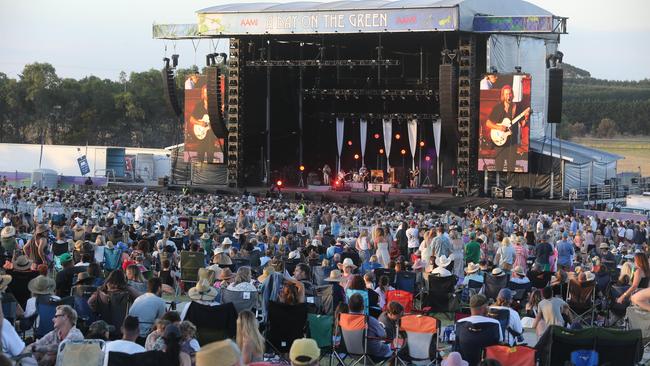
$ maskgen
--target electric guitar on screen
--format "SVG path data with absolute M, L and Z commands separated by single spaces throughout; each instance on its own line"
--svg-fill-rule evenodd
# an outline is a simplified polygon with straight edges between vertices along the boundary
M 511 127 L 520 122 L 523 117 L 530 111 L 530 107 L 528 107 L 520 114 L 512 120 L 508 118 L 504 118 L 501 123 L 498 123 L 497 126 L 502 126 L 506 127 L 506 131 L 502 131 L 496 128 L 491 129 L 490 136 L 494 144 L 498 146 L 502 146 L 506 143 L 508 139 L 512 134 Z
M 193 127 L 193 132 L 194 134 L 197 139 L 202 140 L 206 137 L 208 132 L 210 129 L 210 121 L 209 116 L 208 114 L 204 114 L 203 118 L 199 120 L 196 121 Z

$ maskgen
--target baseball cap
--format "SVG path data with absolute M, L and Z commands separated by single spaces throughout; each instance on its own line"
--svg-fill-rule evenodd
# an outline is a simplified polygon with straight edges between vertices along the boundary
M 291 361 L 293 365 L 308 365 L 319 359 L 320 355 L 320 350 L 315 340 L 308 338 L 302 338 L 294 341 L 291 347 L 289 356 Z
M 474 294 L 470 299 L 470 308 L 479 308 L 487 304 L 487 299 L 484 295 L 480 294 Z
M 64 263 L 72 261 L 72 256 L 70 255 L 71 254 L 67 252 L 62 254 L 59 257 L 60 263 Z
M 508 288 L 504 288 L 499 291 L 497 298 L 500 298 L 504 300 L 508 301 L 512 300 L 512 291 Z

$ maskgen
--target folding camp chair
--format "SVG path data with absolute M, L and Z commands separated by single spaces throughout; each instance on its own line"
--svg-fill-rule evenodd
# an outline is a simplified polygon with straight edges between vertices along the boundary
M 571 353 L 571 358 L 570 358 L 572 366 L 599 366 L 599 357 L 598 353 L 594 350 L 576 350 Z
M 36 312 L 39 318 L 39 324 L 34 330 L 34 334 L 37 339 L 42 337 L 54 329 L 53 319 L 56 312 L 56 307 L 60 305 L 68 305 L 73 306 L 73 297 L 68 297 L 58 300 L 53 299 L 46 295 L 47 296 L 38 296 L 36 300 Z
M 496 300 L 497 297 L 500 290 L 506 287 L 508 282 L 508 276 L 504 275 L 498 276 L 494 276 L 488 272 L 484 277 L 483 294 L 489 299 Z
M 400 320 L 398 331 L 406 332 L 406 347 L 396 354 L 396 361 L 405 366 L 409 364 L 430 365 L 436 363 L 438 356 L 438 336 L 440 321 L 433 317 L 422 315 L 405 315 Z
M 479 281 L 473 280 L 469 280 L 467 285 L 461 289 L 460 304 L 460 308 L 469 308 L 469 300 L 473 295 L 478 294 L 483 287 L 483 283 Z
M 180 251 L 181 275 L 181 279 L 186 285 L 186 289 L 191 288 L 187 284 L 197 283 L 198 279 L 198 269 L 205 267 L 205 253 L 200 252 Z
M 327 281 L 324 280 L 328 278 L 328 276 L 332 269 L 329 267 L 318 266 L 314 266 L 313 268 L 312 266 L 312 271 L 313 283 L 317 286 L 322 286 L 327 284 Z
M 257 292 L 247 291 L 234 291 L 223 288 L 221 290 L 221 304 L 232 303 L 238 313 L 244 310 L 250 310 L 254 309 L 257 305 Z
M 534 348 L 523 346 L 518 346 L 512 347 L 501 345 L 493 345 L 485 348 L 485 359 L 492 359 L 498 361 L 503 365 L 514 366 L 535 366 L 536 362 L 536 352 Z
M 240 267 L 244 267 L 245 266 L 250 267 L 251 263 L 250 259 L 246 258 L 233 258 L 232 260 L 232 264 L 231 268 L 233 272 L 236 272 Z
M 624 293 L 629 289 L 630 285 L 623 285 L 623 286 L 610 283 L 610 284 L 605 292 L 605 298 L 607 302 L 606 308 L 607 310 L 607 321 L 606 325 L 610 327 L 619 325 L 621 322 L 625 320 L 626 310 L 630 305 L 630 301 L 628 298 L 623 304 L 619 304 L 616 300 Z M 612 317 L 616 317 L 615 321 Z
M 416 284 L 417 276 L 415 272 L 397 272 L 395 275 L 394 285 L 394 289 L 406 291 L 410 293 L 415 294 L 416 290 Z
M 528 271 L 527 275 L 533 287 L 539 289 L 546 287 L 549 283 L 554 273 L 548 271 L 542 272 L 536 272 Z
M 73 341 L 65 340 L 59 344 L 56 362 L 56 366 L 102 366 L 104 362 L 105 341 L 100 339 L 84 339 L 86 340 Z
M 475 323 L 467 321 L 460 321 L 456 323 L 456 336 L 454 345 L 454 349 L 460 353 L 463 359 L 468 362 L 470 366 L 475 366 L 480 362 L 484 347 L 498 344 L 500 339 L 499 328 L 499 324 L 491 322 Z
M 528 294 L 532 288 L 532 284 L 530 282 L 522 284 L 510 281 L 506 287 L 513 291 L 513 302 L 517 304 L 519 308 L 523 308 L 523 306 L 527 300 Z
M 215 306 L 204 305 L 196 302 L 192 302 L 186 306 L 189 307 L 186 314 L 185 319 L 196 325 L 197 329 L 197 339 L 200 344 L 206 344 L 228 338 L 234 338 L 236 335 L 236 325 L 237 313 L 233 304 L 229 303 Z
M 295 339 L 303 338 L 304 336 L 307 323 L 307 307 L 303 304 L 293 305 L 289 305 L 271 301 L 268 307 L 268 317 L 265 330 L 265 338 L 269 346 L 276 354 L 280 355 L 288 353 L 292 344 Z
M 574 321 L 576 320 L 588 326 L 592 326 L 594 321 L 596 309 L 595 297 L 596 289 L 596 285 L 594 281 L 580 282 L 576 279 L 570 279 L 567 288 L 566 301 L 574 317 Z
M 625 311 L 625 328 L 629 330 L 634 329 L 640 330 L 642 333 L 643 344 L 644 348 L 648 348 L 650 345 L 650 313 L 642 309 L 635 305 L 627 307 Z
M 308 314 L 308 337 L 314 339 L 321 350 L 321 359 L 326 355 L 330 353 L 332 348 L 333 343 L 334 321 L 334 317 L 330 315 Z
M 375 279 L 379 280 L 381 277 L 385 275 L 389 278 L 389 282 L 390 284 L 394 284 L 396 276 L 396 272 L 392 269 L 378 268 L 373 271 L 375 276 Z
M 390 302 L 394 301 L 399 303 L 403 306 L 405 315 L 413 311 L 414 303 L 414 297 L 413 293 L 401 290 L 391 290 L 386 292 L 386 304 L 383 310 L 385 310 Z
M 369 299 L 368 290 L 358 290 L 348 289 L 344 292 L 346 292 L 346 298 L 349 302 L 349 300 L 354 294 L 358 294 L 362 297 L 364 304 L 364 313 L 365 315 L 369 315 Z
M 345 366 L 354 366 L 358 364 L 367 364 L 376 365 L 376 362 L 382 363 L 386 360 L 377 359 L 373 359 L 368 352 L 368 339 L 367 335 L 368 327 L 368 319 L 367 315 L 361 314 L 357 314 L 341 313 L 339 316 L 337 334 L 340 334 L 343 342 L 339 345 L 345 347 L 341 353 L 335 346 L 332 354 L 339 364 Z M 349 357 L 353 361 L 349 365 L 343 360 Z
M 502 339 L 504 343 L 510 344 L 510 332 L 508 331 L 510 323 L 510 309 L 503 309 L 490 307 L 488 310 L 487 316 L 496 320 L 500 323 Z
M 10 301 L 8 302 L 3 302 L 2 305 L 2 309 L 5 320 L 6 318 L 13 326 L 14 324 L 16 319 L 17 305 L 17 301 Z
M 444 277 L 429 275 L 428 280 L 428 293 L 424 300 L 422 307 L 429 307 L 431 312 L 442 312 L 446 314 L 449 319 L 451 319 L 452 313 L 456 310 L 455 301 L 455 287 L 457 282 L 457 278 L 455 275 Z

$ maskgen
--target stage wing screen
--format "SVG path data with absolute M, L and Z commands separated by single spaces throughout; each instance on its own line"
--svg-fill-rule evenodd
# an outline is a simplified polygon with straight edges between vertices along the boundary
M 191 162 L 224 163 L 222 148 L 224 142 L 223 139 L 218 139 L 215 135 L 211 127 L 207 106 L 207 90 L 206 75 L 192 74 L 185 80 L 185 100 L 184 155 L 184 162 Z
M 532 113 L 530 106 L 531 78 L 529 74 L 486 74 L 481 81 L 480 94 L 480 123 L 478 165 L 478 170 L 510 172 L 528 172 L 529 137 L 530 127 L 529 117 Z

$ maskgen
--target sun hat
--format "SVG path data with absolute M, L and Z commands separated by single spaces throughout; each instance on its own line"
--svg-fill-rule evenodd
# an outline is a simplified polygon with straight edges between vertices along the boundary
M 343 269 L 347 267 L 351 267 L 354 269 L 358 268 L 357 267 L 353 262 L 354 261 L 350 258 L 345 258 L 342 263 L 337 264 L 338 268 L 342 270 Z
M 609 247 L 608 243 L 602 242 L 604 243 L 602 243 L 599 245 L 599 249 L 609 249 Z
M 520 276 L 524 276 L 526 275 L 522 267 L 520 266 L 515 266 L 513 269 L 513 274 L 516 274 Z
M 12 280 L 12 276 L 10 275 L 0 275 L 0 292 L 4 292 L 7 288 L 9 284 Z
M 196 366 L 212 366 L 216 365 L 223 366 L 230 366 L 241 363 L 241 353 L 236 343 L 229 339 L 211 343 L 210 343 L 201 347 L 201 348 L 196 354 Z
M 13 268 L 17 270 L 22 271 L 29 270 L 31 267 L 32 261 L 25 256 L 23 255 L 19 255 L 13 262 Z
M 188 291 L 188 295 L 191 300 L 196 301 L 205 301 L 209 302 L 213 301 L 217 296 L 218 292 L 216 288 L 212 287 L 207 280 L 204 279 L 200 281 L 193 287 Z
M 480 269 L 479 265 L 472 262 L 469 262 L 465 270 L 466 273 L 470 274 L 476 272 Z
M 274 268 L 270 266 L 266 266 L 265 268 L 264 266 L 263 272 L 257 279 L 260 283 L 264 282 L 271 274 L 275 272 Z
M 5 226 L 0 233 L 0 237 L 3 238 L 8 238 L 12 237 L 16 235 L 16 231 L 14 227 L 12 226 Z
M 505 273 L 501 268 L 497 267 L 491 271 L 491 274 L 494 276 L 500 276 L 505 275 Z
M 220 280 L 222 281 L 230 279 L 234 277 L 234 275 L 231 270 L 230 268 L 224 268 L 220 274 L 218 278 L 218 280 Z
M 324 281 L 329 282 L 341 282 L 343 279 L 341 272 L 338 270 L 333 270 L 329 272 L 329 277 L 324 280 Z
M 288 256 L 288 259 L 298 259 L 300 258 L 300 254 L 299 251 L 295 250 L 297 251 L 291 251 Z
M 54 280 L 50 278 L 45 276 L 40 275 L 35 278 L 29 281 L 28 286 L 29 291 L 35 294 L 40 295 L 53 294 L 56 288 L 56 284 Z
M 40 224 L 36 227 L 35 234 L 40 234 L 49 231 L 49 229 L 48 225 L 44 224 Z
M 104 230 L 98 225 L 95 225 L 92 230 L 92 233 L 100 233 Z
M 441 362 L 441 366 L 467 366 L 469 365 L 467 361 L 463 360 L 461 355 L 457 352 L 452 352 Z
M 73 285 L 77 285 L 77 284 L 89 282 L 92 280 L 94 280 L 94 277 L 89 274 L 91 273 L 85 272 L 79 272 L 76 277 L 77 278 L 73 281 Z
M 442 256 L 436 257 L 435 262 L 436 266 L 441 267 L 446 267 L 450 265 L 452 261 L 452 259 L 451 258 L 444 255 L 440 255 Z
M 318 345 L 314 339 L 308 338 L 302 338 L 294 340 L 294 341 L 290 349 L 289 356 L 292 365 L 303 366 L 308 365 L 317 361 L 320 357 L 320 349 Z
M 215 272 L 211 269 L 207 268 L 200 268 L 199 267 L 197 277 L 198 275 L 198 281 L 200 281 L 204 279 L 206 280 L 210 283 L 214 283 L 216 276 Z
M 231 245 L 232 243 L 233 242 L 229 239 L 231 238 L 225 237 L 222 242 L 221 245 Z

